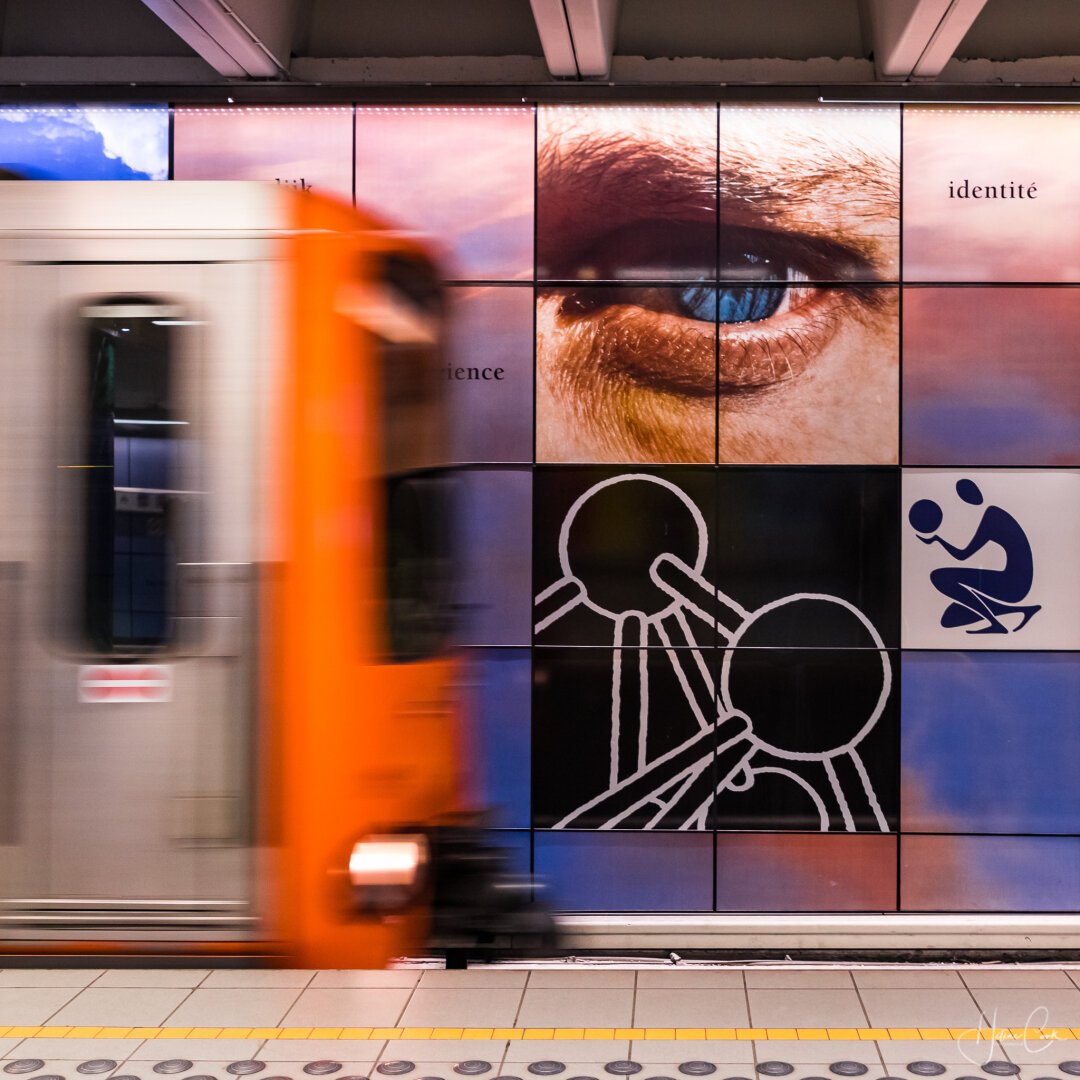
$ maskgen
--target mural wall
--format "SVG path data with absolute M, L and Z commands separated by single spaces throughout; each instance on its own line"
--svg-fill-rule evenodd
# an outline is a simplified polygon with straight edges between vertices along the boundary
M 445 387 L 453 406 L 465 509 L 461 523 L 462 643 L 470 655 L 479 788 L 504 844 L 552 885 L 562 908 L 632 911 L 1067 911 L 1080 909 L 1080 191 L 1080 109 L 1072 107 L 699 106 L 175 108 L 172 118 L 172 177 L 266 179 L 335 193 L 431 235 L 444 260 L 454 309 Z M 129 139 L 82 109 L 71 145 L 95 144 L 87 176 L 112 168 L 155 179 L 168 170 L 145 154 L 148 110 L 132 113 Z M 34 110 L 0 110 L 0 162 L 41 164 Z

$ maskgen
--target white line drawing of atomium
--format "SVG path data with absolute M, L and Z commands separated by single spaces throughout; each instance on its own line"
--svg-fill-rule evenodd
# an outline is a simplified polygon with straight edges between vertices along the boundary
M 653 809 L 641 828 L 705 829 L 712 802 L 724 791 L 748 791 L 759 776 L 778 775 L 798 785 L 814 803 L 821 831 L 829 831 L 834 813 L 849 832 L 856 831 L 856 814 L 871 817 L 883 833 L 889 827 L 857 747 L 879 720 L 891 692 L 892 670 L 882 639 L 866 615 L 846 599 L 822 593 L 793 593 L 749 611 L 703 577 L 708 547 L 708 529 L 699 508 L 678 486 L 659 476 L 634 472 L 599 481 L 576 499 L 561 524 L 558 547 L 561 576 L 535 596 L 538 634 L 581 605 L 613 622 L 612 691 L 609 776 L 606 790 L 559 819 L 553 828 L 579 827 L 583 818 L 600 819 L 599 830 L 612 829 Z M 793 617 L 808 624 L 823 617 L 848 623 L 865 642 L 860 651 L 880 672 L 880 690 L 861 718 L 809 736 L 812 746 L 794 749 L 785 733 L 784 717 L 750 715 L 739 707 L 739 668 L 746 651 L 735 648 L 766 624 Z M 669 550 L 653 554 L 646 570 L 660 606 L 653 610 L 615 610 L 598 602 L 572 568 L 573 531 L 582 510 L 609 488 L 634 481 L 660 486 L 679 500 L 679 513 L 689 514 L 696 540 L 695 558 L 689 563 Z M 648 760 L 649 699 L 648 645 L 661 646 L 699 729 L 673 749 Z M 718 687 L 694 630 L 694 624 L 717 635 L 723 652 Z M 635 759 L 627 762 L 619 747 L 636 724 Z M 633 681 L 637 715 L 627 715 L 623 691 Z M 636 663 L 626 664 L 623 654 L 637 651 Z M 805 650 L 807 656 L 827 654 L 829 649 Z

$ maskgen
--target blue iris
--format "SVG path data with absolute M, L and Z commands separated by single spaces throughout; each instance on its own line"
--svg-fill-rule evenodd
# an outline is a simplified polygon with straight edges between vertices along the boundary
M 688 317 L 704 321 L 715 321 L 721 323 L 741 323 L 763 321 L 779 310 L 787 285 L 779 283 L 722 286 L 718 288 L 704 285 L 689 286 L 680 291 L 679 302 Z

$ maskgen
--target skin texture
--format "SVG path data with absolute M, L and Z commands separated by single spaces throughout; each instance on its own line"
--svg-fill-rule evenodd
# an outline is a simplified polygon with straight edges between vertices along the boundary
M 714 109 L 545 109 L 540 129 L 538 258 L 541 275 L 553 283 L 539 291 L 537 313 L 537 453 L 542 461 L 711 462 L 761 463 L 894 463 L 898 438 L 898 296 L 896 287 L 898 247 L 898 152 L 895 114 L 846 110 L 723 108 L 719 160 Z M 733 321 L 732 294 L 746 287 L 770 298 L 747 321 Z M 710 291 L 718 273 L 723 304 L 700 308 L 687 301 L 689 287 Z

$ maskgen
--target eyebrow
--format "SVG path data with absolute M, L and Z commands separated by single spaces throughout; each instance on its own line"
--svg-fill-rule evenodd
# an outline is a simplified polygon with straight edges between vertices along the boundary
M 558 268 L 568 266 L 594 243 L 628 223 L 647 219 L 706 223 L 717 221 L 717 195 L 719 199 L 719 226 L 780 231 L 829 248 L 834 259 L 846 251 L 868 270 L 883 261 L 882 244 L 899 232 L 899 162 L 893 154 L 872 154 L 850 140 L 809 139 L 800 135 L 774 140 L 766 152 L 751 141 L 734 137 L 721 140 L 719 163 L 715 158 L 716 143 L 697 147 L 691 140 L 665 141 L 634 133 L 578 135 L 571 129 L 542 137 L 538 153 L 538 251 L 542 277 L 559 277 Z
M 641 203 L 671 216 L 681 213 L 714 213 L 716 205 L 715 153 L 707 156 L 692 146 L 682 150 L 674 144 L 645 142 L 635 135 L 595 135 L 575 139 L 570 149 L 561 145 L 568 136 L 573 137 L 573 131 L 560 134 L 541 144 L 538 154 L 538 178 L 541 191 L 569 187 L 594 206 L 604 202 L 604 194 L 617 187 L 622 198 L 615 208 L 617 218 L 625 198 L 640 200 L 634 208 L 635 215 Z
M 639 194 L 671 210 L 698 209 L 712 211 L 716 204 L 717 182 L 721 199 L 728 198 L 767 208 L 791 207 L 819 199 L 833 188 L 845 196 L 857 195 L 857 204 L 872 209 L 875 216 L 899 217 L 899 162 L 893 155 L 874 155 L 851 141 L 829 144 L 795 135 L 779 143 L 781 154 L 765 154 L 737 136 L 720 140 L 719 157 L 667 142 L 645 142 L 636 134 L 579 136 L 568 151 L 560 145 L 567 137 L 574 138 L 572 129 L 541 143 L 538 155 L 538 174 L 541 187 L 554 182 L 569 183 L 594 196 L 615 182 L 629 194 Z
M 624 226 L 645 220 L 696 223 L 712 228 L 716 221 L 716 181 L 714 145 L 711 149 L 647 141 L 636 135 L 590 135 L 576 138 L 572 131 L 559 133 L 541 142 L 538 153 L 537 254 L 541 277 L 559 278 L 599 241 Z
M 721 217 L 726 216 L 728 202 L 734 201 L 736 214 L 742 208 L 769 220 L 790 220 L 793 216 L 806 217 L 808 227 L 814 219 L 807 211 L 834 210 L 836 223 L 852 219 L 899 220 L 899 159 L 888 154 L 874 155 L 852 142 L 827 144 L 796 135 L 777 144 L 779 153 L 762 154 L 751 144 L 733 137 L 730 141 L 721 140 L 719 175 Z

